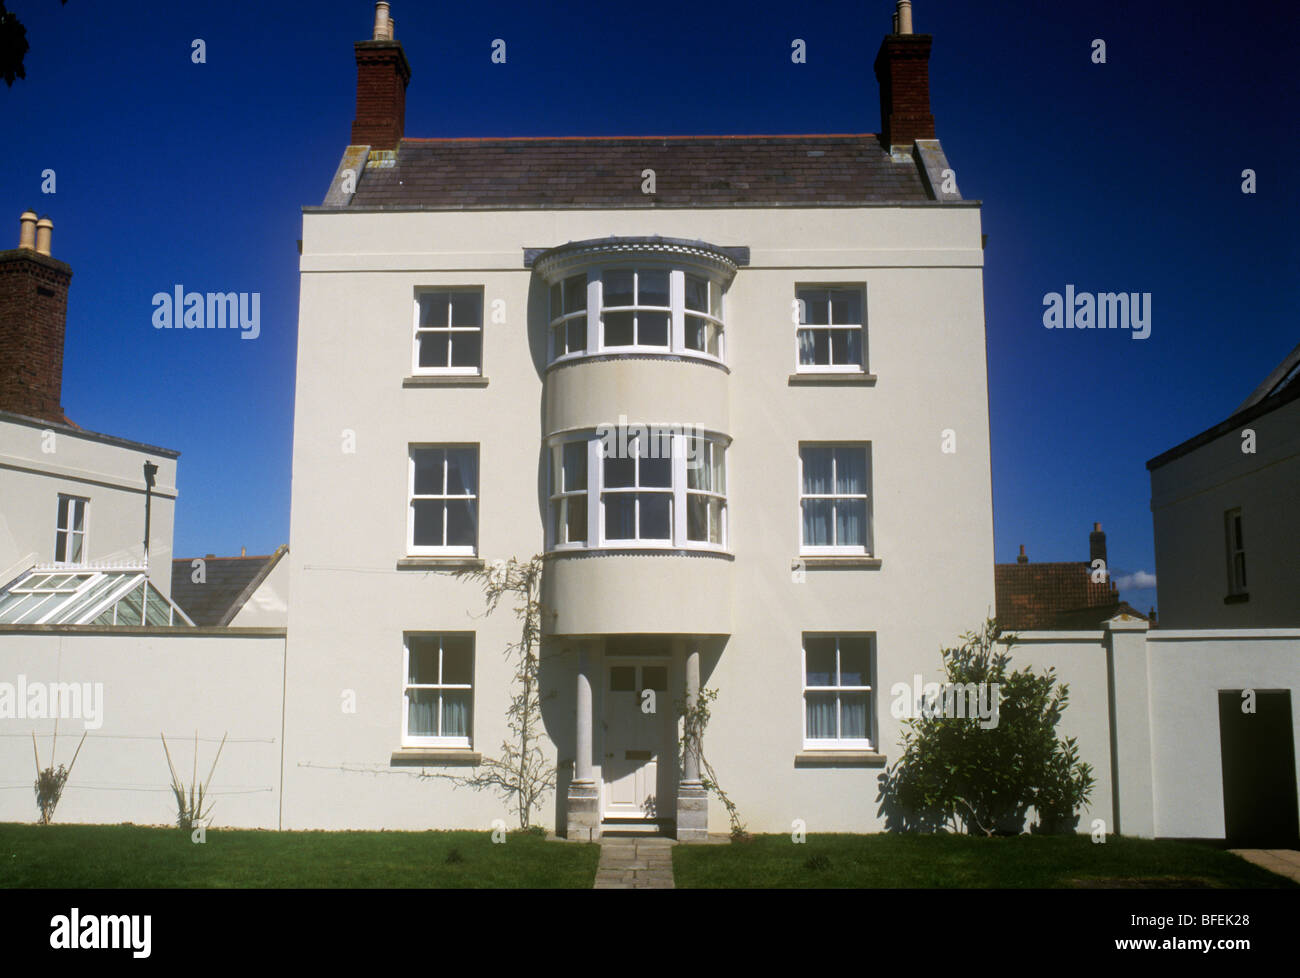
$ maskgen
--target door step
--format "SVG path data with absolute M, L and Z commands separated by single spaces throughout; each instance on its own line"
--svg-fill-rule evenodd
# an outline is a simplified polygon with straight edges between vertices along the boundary
M 618 819 L 605 818 L 601 824 L 601 837 L 660 837 L 675 838 L 675 829 L 674 820 Z

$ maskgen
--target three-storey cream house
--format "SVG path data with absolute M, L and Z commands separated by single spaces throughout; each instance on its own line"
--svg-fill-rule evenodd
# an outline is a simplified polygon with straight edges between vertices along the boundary
M 890 703 L 893 683 L 938 678 L 939 649 L 992 612 L 994 585 L 980 207 L 959 194 L 929 110 L 929 35 L 913 33 L 907 3 L 878 51 L 881 134 L 412 139 L 403 130 L 409 63 L 380 2 L 371 39 L 356 43 L 357 117 L 324 205 L 304 208 L 294 445 L 284 754 L 283 827 L 476 828 L 510 816 L 502 797 L 411 774 L 465 775 L 502 749 L 515 670 L 505 651 L 521 627 L 507 607 L 485 616 L 482 586 L 454 572 L 544 553 L 543 721 L 547 756 L 559 775 L 540 822 L 584 839 L 616 827 L 658 826 L 686 840 L 726 830 L 726 813 L 702 788 L 697 758 L 679 749 L 681 707 L 714 689 L 704 753 L 751 830 L 786 831 L 799 818 L 813 831 L 878 830 L 878 775 L 897 752 L 900 721 Z

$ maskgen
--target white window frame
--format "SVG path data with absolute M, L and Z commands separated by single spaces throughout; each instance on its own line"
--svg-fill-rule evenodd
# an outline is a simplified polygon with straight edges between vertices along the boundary
M 674 352 L 675 314 L 675 279 L 674 270 L 654 262 L 631 262 L 603 267 L 600 272 L 601 290 L 601 300 L 599 310 L 600 347 L 601 352 L 620 353 L 634 352 L 657 354 L 669 354 Z M 608 306 L 603 302 L 607 275 L 617 273 L 630 273 L 633 277 L 633 303 L 629 305 Z M 669 293 L 667 306 L 648 305 L 641 302 L 641 275 L 646 272 L 663 273 L 667 275 Z M 608 342 L 606 334 L 606 315 L 613 312 L 630 313 L 633 317 L 633 343 L 614 346 Z M 648 313 L 659 316 L 667 314 L 666 343 L 662 345 L 640 343 L 640 313 Z
M 1246 554 L 1244 543 L 1244 524 L 1241 507 L 1236 507 L 1225 511 L 1225 535 L 1228 582 L 1228 595 L 1233 596 L 1248 593 L 1247 583 Z M 1238 569 L 1238 560 L 1240 560 L 1240 573 Z
M 874 737 L 877 720 L 876 683 L 876 638 L 875 633 L 806 631 L 801 634 L 800 679 L 801 691 L 801 709 L 800 718 L 802 742 L 805 750 L 875 750 Z M 808 686 L 807 641 L 809 637 L 834 638 L 836 645 L 835 679 L 839 680 L 842 670 L 841 663 L 840 642 L 844 638 L 865 639 L 867 643 L 867 686 Z M 836 732 L 842 731 L 842 704 L 839 693 L 867 693 L 866 738 L 808 738 L 808 696 L 809 692 L 823 694 L 836 693 Z
M 580 271 L 563 277 L 548 286 L 548 362 L 577 359 L 587 356 L 591 349 L 593 330 L 591 320 L 592 297 L 599 294 L 598 290 L 593 290 L 593 281 L 588 271 Z M 583 349 L 570 352 L 558 353 L 556 339 L 557 328 L 564 323 L 567 331 L 567 322 L 582 317 L 586 322 L 586 336 Z M 586 289 L 584 308 L 568 313 L 563 312 L 563 306 L 569 281 L 581 278 L 585 285 L 574 287 L 582 287 Z M 554 306 L 554 289 L 559 287 L 561 307 L 558 313 Z
M 689 433 L 680 436 L 684 456 L 686 439 L 700 437 L 703 443 L 701 457 L 698 462 L 701 467 L 711 470 L 712 456 L 717 451 L 723 452 L 722 477 L 724 488 L 720 491 L 713 489 L 692 489 L 689 484 L 690 459 L 685 459 L 685 481 L 683 501 L 684 520 L 686 524 L 684 536 L 688 546 L 725 549 L 728 538 L 729 507 L 728 502 L 726 459 L 727 445 L 720 440 Z M 689 506 L 692 498 L 697 496 L 710 500 L 720 500 L 719 525 L 720 542 L 716 544 L 707 538 L 703 541 L 691 540 L 689 536 Z M 706 521 L 708 511 L 706 505 Z M 706 534 L 709 528 L 706 524 Z
M 867 370 L 868 351 L 867 346 L 867 301 L 868 291 L 865 283 L 859 282 L 843 283 L 797 283 L 795 287 L 795 298 L 797 305 L 801 300 L 801 293 L 811 291 L 856 291 L 859 295 L 862 322 L 841 324 L 831 322 L 827 324 L 810 324 L 803 322 L 807 315 L 806 304 L 796 306 L 803 312 L 800 323 L 795 326 L 794 360 L 796 373 L 823 374 L 865 374 Z M 825 330 L 833 334 L 835 330 L 846 331 L 858 330 L 861 362 L 854 364 L 803 364 L 799 355 L 799 332 L 806 329 L 815 330 Z M 834 318 L 828 296 L 828 320 Z
M 558 315 L 550 308 L 550 289 L 557 283 L 548 283 L 548 362 L 557 363 L 609 354 L 633 354 L 691 358 L 725 365 L 727 353 L 727 292 L 720 277 L 700 269 L 651 258 L 633 260 L 591 266 L 586 270 L 588 285 L 586 311 Z M 669 279 L 669 306 L 648 306 L 637 304 L 606 308 L 603 301 L 605 276 L 611 271 L 631 271 L 634 275 L 634 299 L 639 298 L 639 272 L 652 271 L 667 271 Z M 631 312 L 635 315 L 643 311 L 669 314 L 668 344 L 664 346 L 639 344 L 612 346 L 605 343 L 605 312 Z M 585 314 L 587 318 L 587 340 L 585 350 L 556 355 L 555 328 L 559 322 Z M 685 346 L 687 316 L 706 319 L 718 327 L 718 355 Z M 685 277 L 688 273 L 709 283 L 709 309 L 703 311 L 685 309 Z M 560 278 L 561 283 L 583 272 L 575 272 Z M 713 314 L 715 293 L 717 298 L 717 315 Z
M 798 444 L 798 473 L 797 494 L 799 502 L 797 510 L 799 553 L 806 556 L 871 556 L 874 547 L 873 480 L 871 441 L 853 441 L 829 442 L 805 441 Z M 858 494 L 825 493 L 804 494 L 803 453 L 804 448 L 861 449 L 865 455 L 864 477 L 866 492 Z M 836 499 L 863 500 L 865 504 L 864 544 L 807 545 L 804 540 L 804 501 L 809 499 Z M 836 464 L 833 460 L 832 468 L 831 489 L 836 485 Z M 833 513 L 831 523 L 833 529 L 838 525 Z
M 407 527 L 406 542 L 408 556 L 477 556 L 482 517 L 481 496 L 481 455 L 478 443 L 411 443 L 408 447 L 407 509 Z M 475 521 L 475 540 L 473 545 L 439 546 L 416 545 L 414 541 L 414 503 L 419 500 L 456 501 L 470 501 L 474 503 Z M 444 491 L 440 494 L 415 494 L 416 456 L 417 451 L 436 450 L 468 450 L 473 451 L 475 482 L 472 493 L 463 495 L 446 494 L 448 462 L 445 456 L 443 462 L 442 485 Z M 442 540 L 447 540 L 447 515 L 444 507 Z
M 60 492 L 57 496 L 56 513 L 56 538 L 54 550 L 55 563 L 71 567 L 82 566 L 88 562 L 88 518 L 89 498 Z M 71 550 L 72 537 L 80 537 L 80 559 L 74 561 L 66 559 Z M 67 527 L 61 524 L 59 514 L 64 500 L 68 501 L 67 513 L 69 521 Z M 67 535 L 64 550 L 65 559 L 58 560 L 60 536 Z M 81 514 L 81 530 L 73 529 L 76 523 L 74 513 L 79 504 Z
M 606 459 L 603 440 L 598 438 L 596 444 L 600 462 L 597 480 L 598 484 L 599 536 L 600 546 L 610 548 L 664 548 L 673 546 L 680 537 L 675 531 L 679 516 L 684 519 L 684 498 L 679 499 L 679 490 L 684 494 L 684 481 L 678 482 L 678 460 L 683 461 L 678 435 L 659 432 L 659 439 L 667 437 L 669 441 L 669 463 L 670 483 L 669 487 L 641 486 L 641 455 L 634 456 L 634 483 L 629 487 L 607 487 L 604 483 L 604 463 Z M 608 538 L 606 526 L 606 497 L 620 495 L 650 495 L 667 496 L 669 501 L 668 538 L 644 538 L 640 536 L 640 500 L 636 499 L 635 508 L 636 537 L 630 538 Z M 627 442 L 630 453 L 634 441 L 639 445 L 640 439 L 628 435 Z M 618 438 L 618 428 L 614 437 Z
M 438 632 L 414 631 L 404 633 L 403 638 L 402 736 L 401 743 L 403 747 L 425 747 L 472 748 L 474 722 L 476 715 L 474 685 L 476 658 L 475 633 L 450 631 Z M 470 709 L 467 735 L 463 737 L 431 736 L 412 735 L 409 731 L 410 708 L 409 693 L 412 689 L 451 690 L 467 690 L 470 694 Z M 471 682 L 467 684 L 451 684 L 442 682 L 443 674 L 443 639 L 449 636 L 460 638 L 468 637 L 470 644 L 470 670 Z M 411 682 L 410 659 L 412 638 L 438 638 L 438 684 L 416 684 Z M 439 730 L 442 724 L 442 703 L 440 695 L 436 711 Z
M 485 351 L 485 340 L 486 298 L 483 286 L 455 286 L 420 287 L 415 290 L 412 354 L 412 371 L 414 376 L 482 376 Z M 450 366 L 452 344 L 448 343 L 448 365 L 433 367 L 420 365 L 420 339 L 423 334 L 451 334 L 460 333 L 478 333 L 480 340 L 479 362 L 475 367 Z M 479 324 L 475 326 L 453 326 L 450 295 L 457 294 L 477 294 L 479 301 Z M 444 296 L 447 308 L 447 322 L 445 326 L 420 326 L 421 302 L 435 296 Z
M 546 545 L 548 550 L 558 551 L 587 549 L 591 539 L 592 509 L 590 488 L 591 484 L 592 453 L 588 435 L 581 433 L 575 434 L 571 433 L 551 440 L 548 446 L 548 503 L 546 529 Z M 587 503 L 587 523 L 583 540 L 561 542 L 555 538 L 556 521 L 555 510 L 560 501 L 574 499 L 580 497 Z M 564 447 L 571 444 L 581 444 L 586 454 L 586 467 L 587 479 L 580 488 L 569 488 L 561 486 L 563 473 L 562 469 Z
M 649 550 L 684 549 L 722 553 L 730 553 L 729 490 L 726 471 L 731 439 L 718 432 L 692 428 L 674 430 L 665 425 L 659 433 L 671 439 L 671 484 L 669 488 L 631 486 L 606 489 L 604 485 L 604 437 L 591 429 L 569 431 L 552 437 L 548 442 L 548 489 L 556 477 L 555 468 L 559 450 L 567 442 L 585 442 L 587 450 L 587 537 L 585 542 L 559 543 L 554 539 L 553 495 L 549 498 L 546 525 L 546 548 L 547 552 L 642 549 Z M 637 492 L 661 493 L 670 496 L 670 539 L 609 539 L 605 532 L 605 495 Z M 721 493 L 688 488 L 688 462 L 684 440 L 698 434 L 723 452 L 723 478 L 728 491 Z M 687 504 L 689 495 L 708 495 L 722 500 L 720 519 L 722 536 L 721 544 L 688 540 Z M 650 427 L 629 423 L 628 429 Z M 612 427 L 613 437 L 618 439 L 618 427 Z

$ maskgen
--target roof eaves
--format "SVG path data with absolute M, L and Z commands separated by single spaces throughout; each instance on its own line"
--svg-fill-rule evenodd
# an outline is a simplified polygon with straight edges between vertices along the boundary
M 173 459 L 180 457 L 180 451 L 90 431 L 73 424 L 41 419 L 6 411 L 0 410 L 0 419 L 42 428 L 50 428 L 63 431 L 71 435 L 106 444 L 159 455 Z
M 1266 397 L 1243 410 L 1239 410 L 1227 419 L 1157 456 L 1146 463 L 1147 471 L 1153 471 L 1231 432 L 1242 425 L 1272 412 L 1290 403 L 1300 397 L 1300 384 L 1292 384 L 1275 397 Z

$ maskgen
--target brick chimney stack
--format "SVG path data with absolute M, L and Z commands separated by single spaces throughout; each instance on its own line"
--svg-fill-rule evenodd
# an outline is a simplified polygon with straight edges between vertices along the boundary
M 67 298 L 71 274 L 70 267 L 50 255 L 53 224 L 47 216 L 39 219 L 29 210 L 21 215 L 18 248 L 0 251 L 0 410 L 49 421 L 67 422 L 60 402 Z
M 355 145 L 368 145 L 375 150 L 396 150 L 404 133 L 405 91 L 410 79 L 410 67 L 401 45 L 395 38 L 395 21 L 390 17 L 388 2 L 378 2 L 376 7 L 372 39 L 354 43 L 357 72 L 356 116 L 352 125 L 350 144 Z
M 1092 531 L 1089 536 L 1089 545 L 1090 549 L 1089 562 L 1099 559 L 1105 562 L 1107 558 L 1106 536 L 1102 529 L 1101 522 L 1095 522 Z
M 918 139 L 935 139 L 935 126 L 930 105 L 928 66 L 932 35 L 912 33 L 911 0 L 899 0 L 894 18 L 893 32 L 884 38 L 873 68 L 879 85 L 881 112 L 881 139 L 889 149 L 906 149 Z

